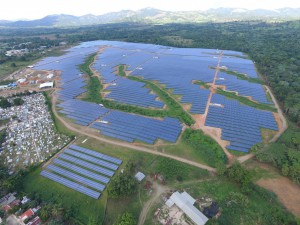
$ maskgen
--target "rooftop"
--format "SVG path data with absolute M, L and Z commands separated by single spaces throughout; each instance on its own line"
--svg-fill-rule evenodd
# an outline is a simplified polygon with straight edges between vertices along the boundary
M 166 201 L 166 204 L 170 209 L 174 204 L 184 212 L 195 224 L 200 225 L 204 225 L 208 220 L 208 218 L 194 206 L 194 204 L 196 200 L 192 197 L 186 192 L 181 193 L 177 192 L 174 192 L 171 196 L 169 200 Z

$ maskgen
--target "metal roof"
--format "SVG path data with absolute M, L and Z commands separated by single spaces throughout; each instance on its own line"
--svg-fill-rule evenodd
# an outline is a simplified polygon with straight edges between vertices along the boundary
M 195 224 L 200 225 L 204 225 L 208 220 L 208 218 L 194 206 L 192 205 L 195 203 L 195 199 L 190 196 L 187 192 L 179 193 L 180 192 L 176 192 L 172 194 L 170 198 L 166 203 L 166 204 L 169 208 L 173 206 L 174 204 L 182 210 Z
M 138 172 L 135 176 L 135 177 L 139 182 L 143 180 L 145 178 L 145 174 L 141 173 L 143 172 Z

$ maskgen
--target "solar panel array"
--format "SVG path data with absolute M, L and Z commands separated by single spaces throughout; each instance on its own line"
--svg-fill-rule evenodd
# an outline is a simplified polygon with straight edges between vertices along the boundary
M 247 152 L 248 152 L 251 147 L 257 143 L 262 142 L 261 132 L 260 129 L 264 128 L 272 130 L 278 130 L 277 124 L 273 115 L 272 112 L 267 111 L 259 110 L 255 108 L 244 105 L 235 100 L 230 100 L 221 95 L 213 94 L 211 103 L 215 103 L 220 104 L 224 107 L 210 105 L 209 108 L 208 114 L 206 119 L 205 126 L 217 127 L 222 129 L 222 139 L 225 140 L 230 141 L 230 145 L 226 149 Z
M 95 199 L 99 198 L 106 185 L 114 174 L 121 164 L 122 160 L 88 149 L 78 146 L 71 144 L 69 148 L 65 149 L 63 153 L 59 154 L 57 158 L 53 160 L 52 164 L 48 165 L 41 173 L 42 176 L 61 184 L 72 189 L 82 193 Z
M 115 75 L 116 71 L 116 67 L 121 64 L 125 64 L 129 66 L 128 70 L 133 70 L 139 65 L 152 58 L 152 55 L 148 53 L 140 52 L 139 57 L 136 57 L 136 51 L 132 50 L 116 48 L 109 48 L 104 51 L 98 58 L 93 66 L 93 68 L 97 69 L 100 73 L 102 77 L 103 83 L 112 84 L 105 89 L 111 92 L 105 97 L 121 103 L 144 107 L 163 108 L 164 103 L 156 100 L 157 96 L 158 95 L 150 93 L 150 89 L 146 88 L 144 83 L 136 81 L 126 79 L 122 77 Z
M 205 110 L 206 105 L 209 94 L 209 90 L 201 90 L 198 85 L 192 83 L 193 80 L 201 80 L 205 82 L 212 82 L 213 80 L 214 70 L 208 68 L 217 64 L 217 58 L 212 56 L 211 53 L 208 55 L 204 54 L 198 49 L 193 49 L 192 52 L 186 49 L 185 50 L 192 54 L 199 54 L 198 56 L 192 55 L 174 54 L 177 50 L 171 51 L 170 48 L 162 49 L 158 52 L 150 52 L 126 50 L 116 47 L 114 48 L 110 48 L 100 55 L 94 66 L 100 73 L 104 82 L 107 83 L 115 83 L 122 79 L 113 74 L 115 67 L 121 64 L 125 64 L 129 66 L 128 70 L 133 71 L 131 75 L 141 76 L 148 80 L 158 81 L 160 83 L 166 85 L 167 88 L 174 89 L 174 93 L 183 96 L 181 103 L 192 104 L 191 113 L 198 114 L 203 114 Z M 126 98 L 126 94 L 122 91 L 123 86 L 110 86 L 109 89 L 117 90 L 120 88 L 120 97 L 123 102 L 128 101 Z M 134 98 L 139 99 L 138 94 L 136 94 L 131 97 L 132 102 Z M 156 109 L 161 107 L 155 105 Z M 111 95 L 106 96 L 110 97 Z
M 57 106 L 62 109 L 58 112 L 65 114 L 66 117 L 70 119 L 74 120 L 75 123 L 80 125 L 87 126 L 102 116 L 109 112 L 109 110 L 96 104 L 82 101 L 75 99 L 71 99 L 57 105 Z
M 112 110 L 112 111 L 103 117 L 102 119 L 108 123 L 95 122 L 91 127 L 99 130 L 101 134 L 122 140 L 129 142 L 132 142 L 136 140 L 144 142 L 148 144 L 153 144 L 158 138 L 175 143 L 180 133 L 182 128 L 179 120 L 167 117 L 163 121 L 145 117 Z
M 116 67 L 123 64 L 128 66 L 128 70 L 132 71 L 131 75 L 143 77 L 147 80 L 156 81 L 173 90 L 174 94 L 181 95 L 181 103 L 192 104 L 190 111 L 193 114 L 204 114 L 210 91 L 205 89 L 201 89 L 193 82 L 199 80 L 210 84 L 213 80 L 215 70 L 210 68 L 217 65 L 220 51 L 212 49 L 190 49 L 176 48 L 147 44 L 106 41 L 84 42 L 76 47 L 71 48 L 65 55 L 57 57 L 50 57 L 36 64 L 36 69 L 49 69 L 62 71 L 61 80 L 62 89 L 59 93 L 59 99 L 63 102 L 59 106 L 62 113 L 79 125 L 90 126 L 99 130 L 101 134 L 129 142 L 138 141 L 153 144 L 157 139 L 161 139 L 175 143 L 182 129 L 178 120 L 167 118 L 163 120 L 158 120 L 107 109 L 96 104 L 81 101 L 75 98 L 86 91 L 84 79 L 77 66 L 83 63 L 86 56 L 97 51 L 100 46 L 106 47 L 98 57 L 93 67 L 100 72 L 103 83 L 109 84 L 107 88 L 110 93 L 106 97 L 122 103 L 146 107 L 162 108 L 164 104 L 140 82 L 130 80 L 115 75 Z M 229 131 L 231 124 L 241 127 L 248 127 L 249 120 L 240 120 L 236 123 L 232 123 L 232 116 L 226 115 L 226 120 L 221 125 L 215 111 L 221 110 L 210 105 L 207 122 L 224 130 L 222 138 L 229 140 L 234 140 L 228 148 L 246 151 L 254 143 L 261 141 L 259 128 L 263 127 L 275 129 L 276 124 L 269 114 L 264 117 L 271 124 L 262 124 L 252 127 L 253 135 L 248 142 L 233 139 L 236 134 Z M 231 75 L 220 73 L 216 84 L 226 85 L 226 90 L 235 91 L 244 96 L 251 96 L 254 100 L 264 103 L 269 103 L 261 85 L 238 79 Z M 250 77 L 258 77 L 253 63 L 250 59 L 245 59 L 242 53 L 225 50 L 220 64 L 231 70 L 246 74 Z M 254 110 L 256 115 L 256 109 L 246 108 L 226 100 L 225 112 L 230 107 L 237 107 L 230 111 L 240 115 L 239 110 L 246 115 L 248 111 Z M 76 156 L 68 155 L 69 159 Z M 95 122 L 98 118 L 101 122 Z M 86 166 L 92 166 L 85 163 Z
M 262 86 L 262 85 L 254 83 L 249 82 L 245 80 L 238 79 L 237 77 L 220 72 L 218 74 L 218 79 L 216 82 L 217 85 L 222 85 L 226 86 L 226 90 L 238 92 L 238 95 L 244 96 L 248 96 L 252 97 L 253 100 L 263 103 L 267 104 L 271 103 L 267 100 L 265 92 Z
M 245 74 L 249 77 L 256 78 L 258 78 L 258 76 L 254 65 L 252 61 L 248 59 L 237 57 L 225 56 L 222 58 L 221 65 L 222 66 L 226 66 L 229 70 L 238 72 L 239 73 Z
M 114 83 L 114 85 L 111 85 L 104 90 L 107 90 L 111 92 L 109 94 L 105 96 L 106 98 L 114 100 L 121 103 L 143 107 L 163 108 L 164 104 L 162 101 L 155 100 L 158 96 L 154 94 L 150 94 L 150 89 L 144 88 L 145 84 L 144 83 L 131 80 L 123 78 L 118 78 Z
M 79 69 L 77 65 L 83 64 L 85 59 L 89 54 L 93 53 L 97 50 L 96 46 L 89 46 L 83 47 L 84 45 L 74 47 L 68 50 L 64 55 L 56 57 L 49 57 L 42 60 L 37 63 L 34 68 L 40 70 L 57 70 L 61 71 L 60 81 L 61 83 L 60 87 L 63 89 L 58 92 L 58 100 L 66 100 L 74 98 L 80 95 L 85 92 L 86 92 L 86 88 L 82 88 L 86 85 L 83 75 Z

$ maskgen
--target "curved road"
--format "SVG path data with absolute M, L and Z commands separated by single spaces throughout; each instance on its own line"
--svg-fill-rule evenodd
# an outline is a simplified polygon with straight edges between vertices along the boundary
M 52 94 L 52 110 L 54 114 L 60 122 L 70 130 L 74 132 L 75 133 L 84 135 L 96 139 L 100 141 L 119 146 L 129 148 L 133 150 L 144 152 L 151 154 L 157 155 L 176 160 L 196 167 L 207 170 L 211 172 L 216 172 L 216 169 L 206 165 L 195 162 L 190 160 L 164 153 L 155 151 L 141 146 L 136 146 L 128 143 L 112 140 L 106 139 L 96 135 L 87 132 L 83 129 L 79 129 L 74 127 L 69 123 L 59 116 L 56 110 L 56 96 Z
M 282 127 L 278 132 L 270 141 L 271 142 L 276 142 L 278 139 L 282 134 L 288 127 L 287 122 L 281 109 L 279 106 L 279 105 L 271 90 L 268 86 L 265 85 L 266 88 L 271 97 L 273 102 L 274 102 L 276 109 L 277 107 L 278 114 L 282 122 Z
M 288 127 L 287 122 L 279 105 L 276 99 L 271 91 L 271 89 L 267 86 L 265 85 L 266 88 L 271 97 L 274 104 L 278 112 L 279 117 L 282 122 L 282 126 L 277 133 L 273 137 L 269 142 L 276 142 L 278 139 L 282 134 Z M 252 153 L 245 155 L 237 158 L 237 159 L 239 163 L 243 163 L 248 160 L 255 156 L 255 154 Z

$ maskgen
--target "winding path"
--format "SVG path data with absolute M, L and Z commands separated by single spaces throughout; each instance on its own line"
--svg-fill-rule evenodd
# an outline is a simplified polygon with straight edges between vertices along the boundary
M 270 95 L 274 104 L 275 104 L 275 106 L 278 112 L 278 114 L 282 123 L 282 127 L 280 128 L 279 129 L 279 130 L 270 141 L 271 142 L 276 142 L 278 139 L 282 134 L 288 127 L 287 122 L 281 109 L 278 103 L 271 90 L 268 86 L 265 85 L 265 87 Z

